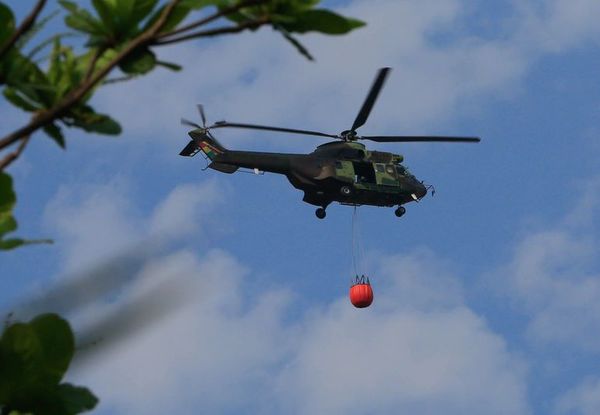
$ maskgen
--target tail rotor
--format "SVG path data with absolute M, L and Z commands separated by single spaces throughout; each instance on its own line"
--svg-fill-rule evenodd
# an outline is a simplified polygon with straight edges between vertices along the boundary
M 197 123 L 189 120 L 185 118 L 181 118 L 181 124 L 187 126 L 192 127 L 203 130 L 206 132 L 208 131 L 208 127 L 206 125 L 206 118 L 203 106 L 202 104 L 197 104 L 197 108 L 201 119 L 202 121 L 202 126 L 201 126 Z

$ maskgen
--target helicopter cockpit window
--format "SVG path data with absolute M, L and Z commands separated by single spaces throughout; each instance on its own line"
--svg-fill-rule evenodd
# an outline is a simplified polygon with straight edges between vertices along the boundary
M 393 175 L 394 175 L 394 167 L 392 165 L 388 165 L 387 167 L 386 165 L 386 170 L 388 174 Z
M 398 174 L 404 176 L 408 175 L 406 169 L 401 165 L 396 165 L 396 170 Z
M 384 171 L 384 165 L 382 164 L 375 164 L 375 165 L 377 172 L 383 173 Z

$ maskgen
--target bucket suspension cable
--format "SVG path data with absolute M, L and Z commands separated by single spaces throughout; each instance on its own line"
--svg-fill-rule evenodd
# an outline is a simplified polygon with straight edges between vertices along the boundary
M 363 260 L 364 254 L 361 235 L 360 229 L 360 225 L 358 219 L 358 209 L 356 205 L 354 208 L 352 218 L 352 257 L 354 272 L 356 276 L 360 275 L 364 275 Z

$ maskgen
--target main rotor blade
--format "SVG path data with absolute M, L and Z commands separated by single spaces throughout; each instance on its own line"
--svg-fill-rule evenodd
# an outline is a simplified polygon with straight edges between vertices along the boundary
M 285 128 L 268 126 L 249 124 L 237 123 L 231 123 L 223 121 L 217 123 L 210 127 L 210 129 L 226 127 L 240 128 L 261 130 L 291 133 L 297 134 L 312 135 L 318 136 L 335 138 L 339 138 L 339 136 L 335 135 L 318 132 L 309 130 L 305 130 Z
M 203 106 L 202 104 L 197 104 L 197 108 L 201 118 L 203 125 L 203 127 L 206 127 L 206 119 Z
M 383 86 L 386 78 L 391 68 L 386 67 L 380 69 L 376 78 L 352 126 L 350 131 L 354 131 L 365 123 L 377 98 L 379 93 Z
M 360 136 L 359 139 L 365 139 L 377 142 L 473 142 L 473 143 L 482 141 L 479 137 L 471 137 L 449 136 Z
M 184 125 L 197 128 L 202 128 L 201 126 L 196 123 L 195 123 L 184 118 L 181 118 L 181 124 Z

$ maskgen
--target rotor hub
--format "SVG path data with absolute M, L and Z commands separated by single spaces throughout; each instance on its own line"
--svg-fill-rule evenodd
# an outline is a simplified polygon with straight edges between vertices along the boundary
M 345 130 L 340 133 L 340 137 L 345 141 L 355 141 L 359 138 L 356 131 L 352 130 Z

